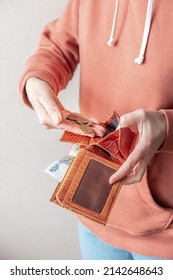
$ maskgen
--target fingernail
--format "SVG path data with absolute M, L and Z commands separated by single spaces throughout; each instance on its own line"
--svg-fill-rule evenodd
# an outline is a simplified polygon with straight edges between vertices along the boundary
M 113 181 L 110 177 L 109 182 L 109 184 L 113 184 Z

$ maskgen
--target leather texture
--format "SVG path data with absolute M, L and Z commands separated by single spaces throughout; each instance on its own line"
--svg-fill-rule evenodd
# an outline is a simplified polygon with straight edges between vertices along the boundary
M 88 218 L 104 225 L 106 223 L 112 207 L 115 202 L 119 192 L 123 183 L 123 179 L 110 185 L 108 181 L 110 176 L 119 168 L 126 159 L 133 148 L 136 137 L 135 133 L 128 128 L 121 128 L 112 132 L 110 130 L 103 138 L 96 137 L 92 138 L 75 134 L 70 132 L 65 131 L 60 140 L 70 143 L 77 143 L 81 145 L 78 153 L 71 163 L 61 183 L 58 184 L 50 200 L 58 205 L 82 215 Z

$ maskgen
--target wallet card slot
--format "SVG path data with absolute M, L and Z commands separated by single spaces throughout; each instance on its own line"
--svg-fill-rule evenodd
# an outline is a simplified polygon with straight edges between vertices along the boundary
M 112 185 L 109 184 L 109 177 L 119 168 L 119 164 L 114 162 L 109 161 L 103 157 L 93 153 L 82 148 L 78 153 L 76 157 L 71 164 L 69 169 L 67 172 L 65 177 L 61 183 L 57 187 L 51 199 L 51 201 L 71 211 L 75 212 L 100 223 L 105 224 L 111 208 L 121 188 L 122 184 L 122 180 Z M 95 191 L 93 193 L 89 191 L 88 184 L 85 184 L 84 177 L 88 174 L 85 174 L 88 170 L 93 172 L 89 172 L 89 179 L 93 180 L 94 179 L 96 187 Z M 97 177 L 95 172 L 92 165 L 96 166 L 98 170 Z M 104 178 L 104 172 L 100 173 L 102 168 L 106 171 L 107 175 Z M 107 182 L 104 185 L 104 179 Z M 86 178 L 87 183 L 88 178 Z
M 90 161 L 82 178 L 72 200 L 75 203 L 79 205 L 97 213 L 101 213 L 105 205 L 107 199 L 110 193 L 112 188 L 112 184 L 109 184 L 109 180 L 110 176 L 116 171 L 114 169 L 99 162 L 95 160 L 90 160 Z

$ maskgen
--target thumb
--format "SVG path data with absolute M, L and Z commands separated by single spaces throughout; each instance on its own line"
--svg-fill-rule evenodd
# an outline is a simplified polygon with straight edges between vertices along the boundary
M 133 111 L 135 112 L 132 112 L 125 114 L 120 117 L 119 126 L 118 124 L 119 128 L 122 127 L 130 127 L 135 126 L 137 125 L 139 121 L 139 117 L 140 117 L 137 111 Z
M 62 119 L 62 115 L 61 110 L 65 109 L 64 108 L 63 106 L 56 96 L 51 96 L 51 94 L 48 98 L 44 96 L 39 100 L 51 118 L 55 125 L 57 125 L 61 123 Z

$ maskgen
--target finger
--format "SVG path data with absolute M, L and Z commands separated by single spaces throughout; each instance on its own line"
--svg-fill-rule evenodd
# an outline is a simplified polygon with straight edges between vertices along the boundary
M 145 110 L 141 109 L 137 110 L 136 111 L 125 114 L 120 117 L 119 126 L 122 127 L 126 127 L 138 125 L 141 121 L 141 120 L 145 119 L 146 115 L 146 114 Z
M 56 126 L 57 125 L 62 121 L 62 115 L 61 110 L 64 109 L 64 108 L 60 102 L 56 97 L 57 96 L 52 96 L 52 98 L 49 97 L 51 96 L 43 96 L 38 100 L 41 104 L 46 110 L 50 117 Z
M 98 119 L 91 117 L 87 118 L 90 119 L 88 120 L 95 124 L 100 124 L 101 123 Z
M 105 133 L 105 129 L 106 130 L 102 125 L 95 124 L 91 126 L 96 136 L 101 137 L 103 137 Z
M 78 113 L 74 112 L 75 113 L 71 113 L 77 115 L 77 116 L 82 117 L 86 119 L 94 124 L 100 124 L 101 123 L 98 119 L 91 117 Z
M 43 127 L 47 129 L 56 128 L 56 126 L 50 117 L 45 109 L 38 101 L 32 103 L 33 107 L 34 110 L 37 116 L 40 123 Z
M 74 112 L 76 113 L 72 113 L 66 110 L 63 110 L 62 113 L 63 117 L 63 121 L 58 125 L 58 128 L 73 132 L 74 133 L 82 135 L 84 135 L 92 137 L 97 136 L 101 137 L 104 135 L 105 131 L 105 129 L 102 124 L 98 124 L 95 122 L 99 122 L 99 121 L 93 118 L 87 117 L 81 114 Z M 67 118 L 69 114 L 70 114 L 81 117 L 87 120 L 88 121 L 87 126 L 91 127 L 92 131 L 92 132 L 87 134 L 82 131 L 81 128 L 81 124 Z M 93 122 L 94 120 L 94 124 Z
M 114 182 L 119 180 L 128 175 L 137 163 L 142 160 L 144 152 L 142 147 L 142 150 L 141 147 L 142 146 L 140 142 L 140 141 L 139 141 L 134 150 L 128 157 L 127 159 L 122 165 L 119 169 L 118 171 L 117 171 L 110 177 L 109 182 L 111 184 L 115 183 Z
M 95 136 L 95 133 L 92 129 L 92 132 L 87 134 L 88 133 L 85 133 L 81 130 L 80 125 L 75 122 L 74 122 L 66 119 L 62 121 L 57 127 L 57 128 L 67 131 L 72 132 L 76 134 L 88 136 L 93 137 Z
M 126 177 L 123 183 L 124 185 L 128 185 L 137 183 L 141 181 L 146 170 L 149 162 L 150 160 L 150 158 L 146 157 L 135 166 L 131 173 L 127 176 Z

